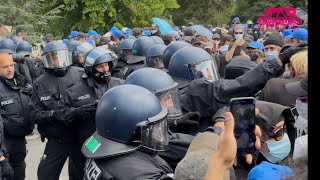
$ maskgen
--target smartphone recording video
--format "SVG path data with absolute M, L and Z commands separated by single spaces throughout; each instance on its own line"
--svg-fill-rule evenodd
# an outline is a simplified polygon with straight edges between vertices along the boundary
M 256 151 L 254 143 L 255 143 L 255 132 L 254 134 L 255 128 L 255 99 L 252 97 L 241 97 L 239 98 L 232 98 L 230 101 L 230 110 L 234 117 L 235 122 L 234 133 L 235 137 L 237 141 L 237 153 L 239 154 L 243 154 L 252 153 Z

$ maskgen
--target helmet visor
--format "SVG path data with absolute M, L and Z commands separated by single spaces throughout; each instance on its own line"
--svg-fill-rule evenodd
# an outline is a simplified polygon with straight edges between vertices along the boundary
M 159 99 L 161 105 L 168 110 L 168 113 L 167 118 L 169 122 L 169 124 L 173 122 L 174 120 L 179 119 L 181 118 L 182 114 L 182 113 L 179 96 L 178 89 L 177 87 L 174 88 L 166 92 L 165 94 L 163 93 L 160 95 L 158 95 L 158 99 Z
M 79 55 L 79 54 L 83 56 L 83 55 L 92 49 L 93 49 L 93 46 L 86 42 L 84 43 L 83 43 L 77 46 L 76 51 L 75 49 L 75 54 Z
M 127 61 L 133 57 L 133 54 L 131 49 L 121 49 L 120 52 L 120 56 L 123 60 Z
M 164 68 L 163 57 L 164 56 L 152 56 L 154 57 L 149 57 L 147 60 L 148 64 L 153 66 L 155 68 L 162 69 Z
M 70 66 L 72 63 L 72 53 L 68 50 L 60 50 L 56 51 L 53 51 L 45 53 L 42 55 L 44 62 L 44 67 L 50 69 L 64 68 Z
M 162 112 L 158 115 L 149 119 L 148 121 L 143 122 L 143 124 L 141 127 L 141 144 L 142 146 L 155 151 L 164 151 L 168 149 L 169 139 L 167 121 L 166 116 L 162 116 L 168 112 L 163 108 Z
M 214 60 L 210 59 L 208 60 L 202 61 L 196 64 L 192 64 L 191 67 L 191 72 L 195 80 L 196 79 L 204 78 L 210 81 L 214 81 L 219 79 L 218 73 L 216 65 L 213 61 Z

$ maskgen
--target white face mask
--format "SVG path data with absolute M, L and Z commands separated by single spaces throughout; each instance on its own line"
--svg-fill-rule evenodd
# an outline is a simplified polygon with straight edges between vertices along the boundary
M 275 141 L 274 139 L 266 141 L 269 152 L 266 153 L 262 152 L 261 152 L 267 160 L 271 162 L 272 163 L 277 163 L 281 161 L 286 158 L 289 154 L 291 149 L 291 143 L 287 134 L 285 133 L 281 141 Z
M 272 60 L 277 58 L 278 56 L 278 51 L 267 51 L 269 52 L 265 52 L 265 58 L 268 60 Z
M 242 40 L 243 39 L 243 35 L 241 34 L 235 34 L 235 39 L 238 40 Z
M 301 101 L 302 100 L 297 99 L 296 101 L 296 105 L 295 107 L 299 115 L 298 116 L 296 119 L 294 126 L 296 127 L 297 131 L 297 137 L 299 137 L 303 135 L 303 133 L 308 134 L 308 104 Z

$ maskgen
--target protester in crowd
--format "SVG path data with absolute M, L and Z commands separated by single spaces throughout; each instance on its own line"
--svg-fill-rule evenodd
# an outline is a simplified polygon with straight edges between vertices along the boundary
M 247 48 L 247 52 L 249 56 L 251 61 L 255 62 L 257 64 L 261 63 L 263 61 L 264 57 L 264 47 L 261 43 L 257 42 L 252 42 L 248 44 Z
M 290 59 L 290 63 L 287 64 L 290 70 L 290 75 L 291 73 L 292 77 L 293 78 L 287 79 L 280 77 L 270 79 L 266 84 L 265 87 L 261 90 L 261 94 L 259 95 L 259 99 L 265 101 L 271 102 L 279 104 L 286 106 L 292 107 L 294 106 L 296 101 L 296 97 L 288 93 L 285 88 L 285 84 L 300 81 L 307 73 L 308 75 L 308 51 L 306 50 L 307 51 L 298 52 L 291 57 Z M 292 49 L 288 49 L 289 52 Z
M 77 35 L 78 40 L 81 42 L 85 42 L 86 41 L 86 37 L 85 33 L 81 32 L 80 31 Z
M 71 31 L 69 35 L 68 36 L 68 37 L 71 42 L 74 41 L 78 41 L 79 40 L 77 36 L 79 33 L 78 31 Z
M 286 36 L 285 37 L 285 38 L 290 39 L 290 43 L 293 45 L 298 45 L 300 43 L 304 42 L 308 42 L 308 31 L 304 28 L 297 28 L 293 30 L 292 33 Z
M 225 60 L 229 62 L 232 58 L 239 55 L 243 56 L 247 58 L 251 58 L 244 52 L 246 52 L 246 48 L 248 44 L 244 39 L 245 34 L 245 30 L 243 26 L 244 25 L 237 25 L 233 28 L 234 30 L 233 35 L 234 33 L 235 40 L 231 45 L 230 43 L 229 47 L 228 51 L 225 56 Z
M 222 52 L 220 53 L 224 55 L 228 52 L 229 46 L 230 45 L 232 40 L 233 40 L 233 36 L 229 34 L 223 34 L 222 39 L 222 44 L 224 44 L 220 47 L 219 51 Z
M 291 29 L 286 29 L 282 31 L 283 41 L 284 39 L 284 44 L 291 44 L 290 38 L 286 38 L 286 36 L 291 35 L 293 30 Z

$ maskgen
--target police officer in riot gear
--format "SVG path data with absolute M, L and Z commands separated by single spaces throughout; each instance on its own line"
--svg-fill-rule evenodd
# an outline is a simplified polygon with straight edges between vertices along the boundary
M 146 56 L 146 54 L 148 50 L 151 46 L 155 44 L 154 40 L 151 38 L 147 36 L 141 36 L 135 40 L 132 46 L 132 55 L 127 51 L 123 51 L 127 53 L 126 55 L 130 58 L 126 60 L 127 65 L 123 70 L 123 76 L 119 78 L 125 79 L 129 76 L 128 75 L 136 70 L 141 68 L 145 66 Z M 121 53 L 122 47 L 122 43 L 127 40 L 123 40 L 119 45 L 119 53 L 120 59 L 123 55 Z
M 162 44 L 153 44 L 148 50 L 146 54 L 146 65 L 147 67 L 151 67 L 159 69 L 166 70 L 164 69 L 163 58 L 163 53 L 167 46 Z
M 137 179 L 172 179 L 172 170 L 166 161 L 157 155 L 157 151 L 165 151 L 168 147 L 168 132 L 166 116 L 167 116 L 167 110 L 160 103 L 156 96 L 148 90 L 142 87 L 128 84 L 115 87 L 106 92 L 102 97 L 97 107 L 95 120 L 97 129 L 95 133 L 82 145 L 82 152 L 87 159 L 85 171 L 85 179 L 98 179 L 103 180 L 116 179 L 120 180 Z M 133 93 L 133 95 L 127 92 Z
M 169 63 L 172 56 L 175 52 L 184 47 L 192 47 L 192 45 L 184 41 L 176 41 L 171 43 L 166 47 L 165 51 L 164 49 L 163 57 L 163 61 L 165 69 L 168 69 Z
M 16 55 L 21 57 L 18 58 L 24 59 L 24 62 L 27 66 L 30 73 L 30 76 L 32 80 L 32 82 L 38 77 L 42 74 L 43 69 L 39 69 L 44 66 L 39 66 L 37 61 L 33 59 L 30 55 L 32 54 L 32 47 L 29 42 L 25 41 L 24 41 L 17 43 L 16 51 Z
M 38 131 L 40 132 L 42 141 L 46 138 L 48 139 L 45 150 L 38 168 L 38 179 L 41 180 L 58 179 L 66 159 L 69 157 L 69 173 L 70 179 L 77 179 L 78 172 L 82 170 L 77 168 L 78 163 L 74 163 L 74 168 L 70 168 L 70 162 L 77 162 L 80 155 L 76 149 L 76 133 L 74 128 L 70 126 L 70 118 L 64 118 L 62 111 L 65 106 L 66 89 L 81 80 L 81 77 L 84 72 L 83 68 L 71 66 L 72 62 L 72 56 L 66 45 L 59 41 L 51 41 L 45 47 L 42 56 L 44 61 L 45 73 L 35 80 L 33 84 L 33 93 L 29 104 L 31 118 L 35 124 L 37 124 Z M 73 172 L 72 169 L 78 169 L 77 172 Z
M 114 68 L 113 68 L 111 73 L 113 77 L 115 77 L 123 79 L 123 78 L 125 74 L 128 69 L 127 65 L 128 67 L 127 61 L 132 58 L 133 54 L 132 53 L 133 43 L 134 45 L 135 40 L 131 39 L 125 39 L 121 41 L 118 47 L 118 55 L 119 59 L 118 59 L 117 63 Z
M 84 63 L 85 73 L 82 80 L 74 85 L 67 89 L 66 103 L 69 110 L 73 119 L 75 126 L 77 130 L 77 141 L 80 152 L 82 145 L 88 137 L 89 137 L 94 133 L 96 129 L 94 120 L 96 107 L 97 103 L 104 93 L 111 88 L 119 85 L 123 84 L 123 80 L 118 78 L 111 77 L 110 70 L 113 66 L 114 58 L 117 58 L 114 53 L 106 48 L 101 46 L 93 49 L 87 53 L 85 59 Z M 81 157 L 83 169 L 85 164 L 85 158 L 84 156 Z M 78 173 L 83 180 L 84 171 Z
M 4 172 L 2 169 L 2 175 L 9 175 L 12 177 L 9 179 L 20 180 L 25 180 L 25 170 L 26 166 L 25 159 L 27 153 L 26 146 L 26 141 L 25 136 L 30 134 L 33 130 L 33 125 L 30 119 L 29 114 L 29 109 L 28 104 L 30 97 L 30 90 L 26 86 L 30 86 L 24 76 L 21 75 L 15 71 L 14 67 L 15 63 L 14 63 L 12 55 L 15 52 L 10 49 L 6 49 L 0 46 L 0 113 L 2 117 L 1 122 L 4 128 L 1 132 L 5 137 L 1 136 L 4 140 L 4 144 L 6 149 L 1 148 L 2 152 L 0 154 L 4 154 L 5 158 L 8 159 L 10 164 L 14 172 L 14 178 L 12 172 Z M 8 168 L 10 165 L 6 164 L 7 167 L 6 171 L 10 171 Z M 5 162 L 4 161 L 2 165 L 0 161 L 1 166 L 5 166 Z M 3 146 L 3 142 L 1 142 L 1 146 Z M 6 167 L 0 167 L 5 169 Z
M 93 48 L 93 46 L 87 42 L 73 43 L 70 48 L 72 53 L 72 63 L 74 66 L 83 67 L 84 65 L 84 55 Z
M 230 80 L 224 79 L 218 79 L 217 73 L 210 56 L 205 50 L 195 47 L 186 47 L 176 52 L 172 57 L 169 63 L 169 75 L 171 75 L 175 81 L 179 82 L 180 87 L 179 91 L 182 110 L 185 112 L 192 112 L 197 111 L 201 113 L 200 127 L 199 131 L 205 130 L 208 126 L 212 125 L 211 118 L 216 112 L 216 111 L 229 103 L 230 99 L 234 97 L 253 96 L 264 87 L 265 83 L 271 78 L 279 76 L 283 71 L 280 60 L 265 61 L 238 78 Z
M 167 120 L 168 118 L 168 126 L 170 131 L 169 148 L 166 152 L 160 152 L 159 155 L 168 162 L 173 169 L 175 169 L 176 165 L 181 161 L 185 154 L 194 136 L 187 134 L 199 128 L 199 124 L 200 114 L 197 112 L 190 112 L 183 115 L 180 105 L 180 101 L 178 91 L 178 84 L 165 72 L 161 70 L 154 68 L 142 68 L 130 74 L 126 80 L 125 84 L 132 84 L 140 86 L 145 88 L 152 92 L 156 95 L 160 102 L 162 106 L 168 110 Z
M 26 76 L 25 77 L 29 84 L 32 84 L 32 80 L 30 74 L 29 68 L 28 67 L 25 63 L 25 59 L 23 55 L 16 54 L 17 43 L 16 45 L 13 40 L 7 38 L 0 41 L 0 48 L 3 47 L 1 48 L 9 49 L 13 51 L 13 54 L 12 54 L 14 62 L 16 62 L 17 63 L 15 67 L 15 71 L 24 76 Z

